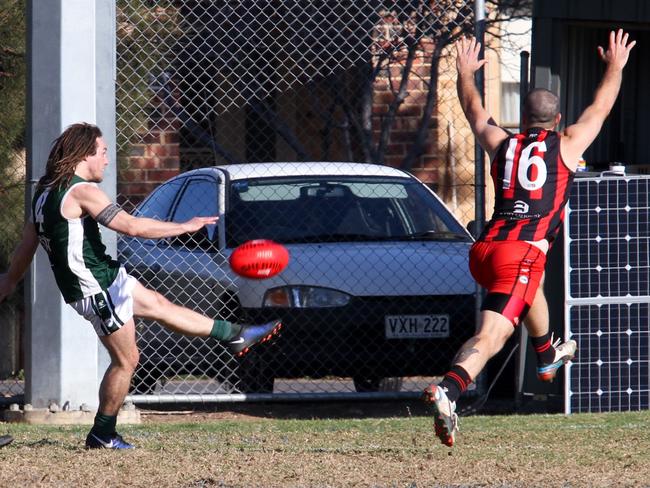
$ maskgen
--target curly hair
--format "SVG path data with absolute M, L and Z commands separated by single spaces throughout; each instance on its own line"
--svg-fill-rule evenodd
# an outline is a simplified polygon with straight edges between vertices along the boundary
M 72 178 L 78 163 L 88 157 L 96 154 L 97 148 L 96 138 L 102 137 L 102 132 L 97 126 L 86 123 L 78 123 L 68 126 L 59 137 L 53 141 L 46 165 L 45 174 L 39 179 L 38 187 L 66 187 Z

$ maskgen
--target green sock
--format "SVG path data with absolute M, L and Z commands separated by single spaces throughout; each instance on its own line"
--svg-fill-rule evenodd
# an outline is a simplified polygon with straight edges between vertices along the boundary
M 241 329 L 241 325 L 222 320 L 216 320 L 215 318 L 213 327 L 210 333 L 210 336 L 220 340 L 227 340 L 231 339 L 235 337 L 240 333 Z
M 92 431 L 99 436 L 106 437 L 110 436 L 114 433 L 116 428 L 117 416 L 111 416 L 102 414 L 98 412 L 95 417 L 93 426 Z

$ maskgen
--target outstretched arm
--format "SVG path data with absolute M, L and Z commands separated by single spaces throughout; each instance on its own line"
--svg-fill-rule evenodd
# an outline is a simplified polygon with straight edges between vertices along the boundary
M 457 82 L 457 90 L 461 106 L 473 132 L 484 150 L 488 152 L 491 160 L 499 146 L 508 136 L 507 132 L 499 127 L 484 107 L 474 80 L 474 73 L 486 63 L 486 59 L 478 60 L 481 45 L 473 38 L 463 38 L 456 42 L 456 65 L 458 73 Z
M 615 102 L 621 87 L 623 69 L 628 61 L 630 51 L 635 46 L 636 41 L 628 42 L 629 34 L 620 29 L 616 32 L 611 31 L 609 37 L 609 45 L 606 51 L 599 45 L 598 52 L 600 57 L 606 64 L 606 69 L 602 79 L 595 92 L 593 101 L 584 111 L 578 119 L 576 123 L 565 128 L 561 151 L 563 158 L 571 168 L 574 161 L 576 166 L 578 158 L 589 146 L 599 133 L 604 121 L 609 114 Z
M 31 262 L 38 246 L 38 240 L 35 228 L 33 222 L 27 222 L 24 227 L 21 241 L 14 251 L 8 271 L 4 274 L 0 274 L 0 303 L 13 292 L 17 284 L 23 277 L 27 268 Z
M 142 217 L 135 217 L 113 204 L 105 193 L 95 185 L 79 185 L 70 192 L 73 200 L 69 203 L 78 205 L 78 211 L 79 215 L 85 212 L 98 222 L 114 231 L 131 236 L 152 239 L 177 236 L 186 233 L 195 232 L 207 225 L 214 224 L 218 221 L 218 216 L 195 217 L 183 223 L 168 222 Z M 70 208 L 71 212 L 77 210 L 76 208 Z

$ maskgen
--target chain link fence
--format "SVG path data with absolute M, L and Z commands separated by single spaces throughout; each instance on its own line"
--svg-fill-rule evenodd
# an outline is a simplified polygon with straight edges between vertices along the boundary
M 205 234 L 161 242 L 121 239 L 118 248 L 122 262 L 145 284 L 176 302 L 218 318 L 249 322 L 281 317 L 285 325 L 279 338 L 254 350 L 240 361 L 218 342 L 180 337 L 155 323 L 137 322 L 141 361 L 130 393 L 135 401 L 220 400 L 238 393 L 289 395 L 416 392 L 445 372 L 457 347 L 474 332 L 475 298 L 466 262 L 468 237 L 458 238 L 474 215 L 474 143 L 456 99 L 451 43 L 473 29 L 473 1 L 243 1 L 235 2 L 118 0 L 117 5 L 117 104 L 119 179 L 119 202 L 127 209 L 164 220 L 181 220 L 195 214 L 220 214 L 219 225 Z M 293 257 L 284 277 L 254 282 L 233 276 L 226 262 L 232 248 L 250 238 L 272 238 L 287 245 Z M 393 177 L 373 178 L 373 169 L 359 175 L 343 164 L 333 170 L 320 162 L 354 161 L 390 166 L 412 173 L 440 197 L 441 201 Z M 439 238 L 419 240 L 420 252 L 404 242 L 403 235 L 426 230 L 424 220 L 448 234 L 441 251 Z M 288 163 L 223 171 L 196 169 L 255 162 Z M 423 322 L 449 321 L 443 334 Z M 391 330 L 399 321 L 410 324 L 411 332 Z M 358 219 L 342 224 L 354 208 Z M 300 225 L 306 219 L 317 222 L 308 230 Z M 373 219 L 377 220 L 376 234 L 370 234 Z
M 177 336 L 154 323 L 137 322 L 138 340 L 143 355 L 130 395 L 138 401 L 229 399 L 238 393 L 289 395 L 414 392 L 445 372 L 454 350 L 474 330 L 474 294 L 467 289 L 468 269 L 456 248 L 468 243 L 445 243 L 445 251 L 410 254 L 395 236 L 420 228 L 423 213 L 452 236 L 474 218 L 474 142 L 456 99 L 451 43 L 474 28 L 472 0 L 324 2 L 292 1 L 242 1 L 238 2 L 117 0 L 117 101 L 118 201 L 126 210 L 146 213 L 146 196 L 153 216 L 172 220 L 206 211 L 220 213 L 221 223 L 206 236 L 188 236 L 158 243 L 120 240 L 118 255 L 141 281 L 176 302 L 218 318 L 252 322 L 278 316 L 286 323 L 281 337 L 239 360 L 217 342 Z M 324 268 L 302 263 L 291 289 L 269 291 L 272 279 L 252 284 L 231 274 L 226 260 L 235 245 L 242 242 L 237 233 L 248 238 L 271 237 L 289 246 L 295 264 L 299 252 L 289 240 L 308 237 L 319 250 L 306 262 L 348 263 L 345 280 L 326 282 Z M 5 270 L 24 223 L 24 123 L 22 119 L 2 130 L 0 242 L 0 269 Z M 23 394 L 23 292 L 18 290 L 0 306 L 0 402 L 19 401 Z M 345 164 L 329 175 L 316 175 L 320 162 L 355 161 L 389 166 L 412 173 L 441 198 L 425 197 L 390 178 L 382 183 L 349 172 Z M 189 172 L 198 168 L 264 161 L 290 163 L 276 177 L 296 176 L 290 187 L 263 185 L 241 175 L 239 187 L 222 172 L 208 177 Z M 353 245 L 370 249 L 360 261 L 339 234 L 351 204 L 357 211 L 357 221 L 347 219 L 347 233 L 352 229 L 387 233 L 381 246 L 361 240 Z M 2 97 L 3 104 L 24 103 L 24 44 L 16 50 L 2 51 L 4 72 L 16 53 L 23 57 L 19 75 L 3 78 L 3 89 L 14 83 L 17 97 Z M 286 235 L 298 228 L 298 213 L 320 222 L 320 243 L 311 235 Z M 421 331 L 423 320 L 450 320 L 448 338 Z M 420 338 L 389 331 L 399 321 L 413 321 Z M 394 270 L 399 279 L 368 279 L 373 266 Z M 333 198 L 298 206 L 300 197 L 328 195 Z M 180 175 L 192 177 L 161 188 L 161 183 Z M 337 291 L 347 296 L 341 306 L 321 306 L 341 298 Z M 274 224 L 267 230 L 259 223 L 261 215 Z M 424 265 L 423 255 L 434 256 L 438 263 Z M 182 183 L 182 192 L 153 191 L 177 186 Z M 16 2 L 20 22 L 25 23 L 20 2 Z M 184 208 L 182 194 L 194 196 Z M 238 209 L 235 203 L 248 203 L 248 209 Z M 231 227 L 237 220 L 247 231 Z M 411 200 L 413 192 L 427 201 Z
M 25 19 L 22 2 L 12 0 L 3 3 L 0 9 L 0 112 L 2 116 L 0 122 L 0 273 L 7 270 L 10 257 L 16 244 L 20 240 L 24 221 L 24 197 L 25 165 L 24 141 L 25 79 Z M 17 290 L 0 305 L 0 405 L 22 399 L 24 391 L 24 376 L 22 351 L 24 314 L 23 289 L 22 283 Z
M 23 330 L 24 318 L 23 286 L 22 281 L 18 288 L 4 302 L 0 303 L 0 404 L 16 402 L 21 400 L 24 392 Z M 5 160 L 0 165 L 0 201 L 2 201 L 2 211 L 0 215 L 0 270 L 6 270 L 15 245 L 20 240 L 24 221 L 24 202 L 25 156 L 23 151 L 9 151 L 9 160 Z M 2 133 L 0 144 L 6 147 L 12 134 Z

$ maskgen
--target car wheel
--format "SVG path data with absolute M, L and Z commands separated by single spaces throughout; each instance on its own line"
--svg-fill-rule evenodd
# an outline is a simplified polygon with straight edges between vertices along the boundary
M 241 393 L 273 393 L 274 380 L 273 376 L 263 375 L 265 376 L 257 376 L 241 375 L 239 383 L 239 389 Z
M 241 393 L 273 393 L 274 379 L 272 370 L 268 367 L 263 359 L 255 352 L 252 352 L 242 358 L 238 367 L 238 377 L 239 375 L 238 388 Z
M 395 392 L 400 391 L 403 383 L 403 377 L 387 377 L 383 378 L 373 377 L 353 377 L 353 381 L 356 391 L 360 393 L 367 392 Z

